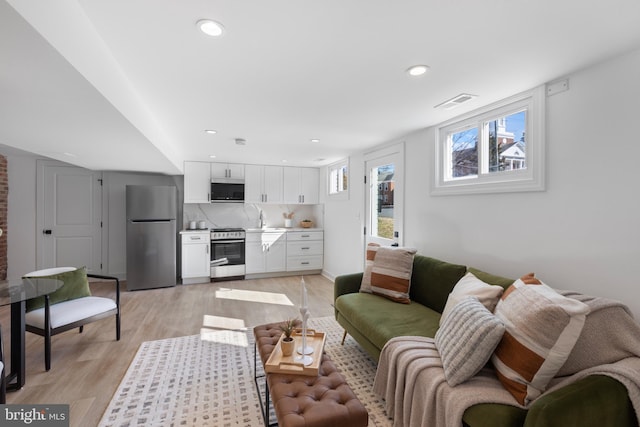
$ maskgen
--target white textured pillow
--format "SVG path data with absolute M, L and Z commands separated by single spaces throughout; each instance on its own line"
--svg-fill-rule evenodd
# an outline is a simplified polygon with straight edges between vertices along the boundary
M 496 308 L 495 313 L 505 324 L 506 330 L 492 358 L 499 379 L 507 390 L 514 396 L 519 403 L 526 406 L 543 393 L 549 382 L 563 366 L 581 333 L 589 307 L 580 301 L 562 296 L 530 274 L 517 280 L 504 293 Z
M 505 330 L 504 324 L 485 307 L 476 297 L 468 296 L 463 299 L 451 309 L 449 314 L 435 335 L 435 344 L 441 356 L 445 377 L 448 383 L 453 386 L 463 383 L 478 373 L 488 361 L 502 337 Z
M 474 296 L 491 312 L 493 312 L 498 301 L 504 290 L 501 286 L 487 284 L 476 277 L 476 276 L 469 272 L 461 278 L 453 289 L 448 298 L 440 320 L 440 326 L 442 326 L 444 320 L 455 305 L 468 296 Z

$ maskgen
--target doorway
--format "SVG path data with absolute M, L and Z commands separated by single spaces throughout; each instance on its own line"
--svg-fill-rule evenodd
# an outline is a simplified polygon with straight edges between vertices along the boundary
M 102 173 L 51 161 L 38 161 L 37 170 L 37 232 L 36 265 L 38 269 L 61 266 L 87 267 L 88 272 L 101 273 L 102 269 L 101 259 L 102 211 Z
M 377 243 L 383 246 L 402 246 L 404 239 L 403 223 L 404 189 L 404 144 L 400 143 L 394 146 L 372 152 L 365 155 L 365 234 L 365 246 L 369 243 Z

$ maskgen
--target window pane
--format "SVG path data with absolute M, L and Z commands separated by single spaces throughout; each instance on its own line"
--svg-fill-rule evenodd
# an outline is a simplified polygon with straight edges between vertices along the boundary
M 488 127 L 489 149 L 488 157 L 489 163 L 489 173 L 496 172 L 520 169 L 526 168 L 526 146 L 525 135 L 526 111 L 520 112 L 499 118 L 484 124 Z
M 377 193 L 371 195 L 373 204 L 371 216 L 372 220 L 371 228 L 373 236 L 390 239 L 393 239 L 394 223 L 394 164 L 389 164 L 372 169 L 371 177 L 377 176 L 377 185 L 372 187 L 372 193 Z
M 472 128 L 460 132 L 452 133 L 450 136 L 451 158 L 451 177 L 456 178 L 474 176 L 478 175 L 478 128 Z
M 329 190 L 330 194 L 336 194 L 347 190 L 348 184 L 348 169 L 346 164 L 342 164 L 337 166 L 331 167 L 329 173 Z

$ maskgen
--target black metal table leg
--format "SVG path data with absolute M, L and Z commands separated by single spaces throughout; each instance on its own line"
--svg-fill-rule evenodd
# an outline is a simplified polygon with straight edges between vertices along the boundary
M 10 357 L 11 365 L 11 371 L 6 377 L 7 381 L 6 386 L 7 391 L 14 391 L 19 390 L 24 386 L 26 374 L 25 359 L 25 301 L 18 301 L 11 303 L 11 353 Z

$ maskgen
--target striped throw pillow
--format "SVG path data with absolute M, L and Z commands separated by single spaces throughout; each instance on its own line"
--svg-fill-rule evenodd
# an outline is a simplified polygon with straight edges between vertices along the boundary
M 477 374 L 489 360 L 502 337 L 505 330 L 504 324 L 495 316 L 474 296 L 467 296 L 460 300 L 449 312 L 435 336 L 435 344 L 441 357 L 446 381 L 453 387 L 468 380 Z
M 372 293 L 389 299 L 396 302 L 410 304 L 409 294 L 414 256 L 417 250 L 397 247 L 380 247 L 377 251 L 371 271 L 371 287 Z
M 380 247 L 380 245 L 376 243 L 369 243 L 366 250 L 365 265 L 362 281 L 361 280 L 360 292 L 372 293 L 371 286 L 371 272 L 373 267 L 374 261 L 377 251 Z
M 506 326 L 506 330 L 492 358 L 499 380 L 520 404 L 527 406 L 544 392 L 549 382 L 564 364 L 581 333 L 589 307 L 580 301 L 562 296 L 550 287 L 535 278 L 532 273 L 515 281 L 503 294 L 494 312 Z

